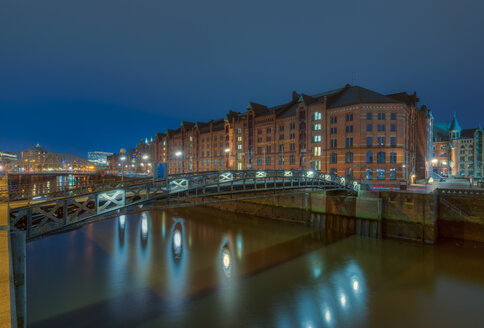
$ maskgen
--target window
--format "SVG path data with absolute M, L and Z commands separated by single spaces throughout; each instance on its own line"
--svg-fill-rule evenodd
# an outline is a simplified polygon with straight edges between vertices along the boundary
M 291 133 L 290 135 L 290 139 L 295 139 L 295 133 Z
M 337 169 L 335 168 L 331 168 L 330 171 L 330 175 L 335 175 L 336 177 L 337 173 Z
M 366 155 L 366 163 L 372 163 L 373 161 L 373 153 L 371 152 L 367 152 Z
M 322 130 L 321 129 L 321 124 L 319 123 L 315 124 L 313 124 L 313 129 L 311 130 L 316 131 Z
M 257 154 L 261 154 L 262 152 L 262 147 L 257 147 Z
M 237 147 L 238 150 L 241 150 L 242 149 L 242 145 L 240 144 L 238 144 Z
M 271 140 L 271 136 L 267 136 L 266 139 L 267 142 L 270 142 Z
M 335 164 L 337 163 L 337 154 L 333 152 L 333 153 L 330 154 L 330 163 Z
M 279 131 L 281 132 L 284 131 L 284 125 L 280 125 L 279 127 Z
M 377 163 L 385 163 L 385 152 L 378 152 L 377 155 Z
M 372 131 L 372 124 L 368 124 L 367 127 L 367 131 L 370 132 Z
M 267 146 L 266 147 L 266 153 L 270 154 L 271 152 L 271 146 L 269 145 Z
M 284 140 L 284 134 L 280 134 L 279 136 L 279 140 Z
M 397 137 L 393 136 L 391 138 L 391 146 L 396 146 L 396 138 Z
M 337 139 L 331 139 L 330 146 L 332 148 L 337 148 Z
M 321 135 L 316 135 L 312 137 L 313 140 L 311 141 L 316 142 L 321 142 Z
M 280 144 L 279 147 L 279 152 L 284 152 L 284 144 Z
M 331 134 L 337 134 L 337 128 L 335 127 L 333 128 L 331 128 L 330 131 Z
M 385 169 L 383 169 L 379 168 L 381 169 L 377 169 L 377 179 L 380 180 L 385 180 Z
M 210 157 L 210 153 L 211 152 L 207 151 L 207 157 Z
M 314 156 L 320 156 L 321 154 L 321 147 L 317 146 L 319 147 L 314 147 Z
M 396 163 L 397 161 L 397 157 L 396 152 L 391 152 L 390 155 L 390 163 Z
M 220 166 L 223 166 L 223 159 L 220 159 Z
M 257 142 L 262 142 L 262 138 L 259 137 L 257 140 Z
M 237 133 L 240 134 L 242 133 L 242 129 L 241 128 L 237 128 Z
M 369 136 L 367 138 L 367 146 L 372 146 L 372 138 L 373 137 Z
M 271 157 L 267 157 L 266 159 L 266 163 L 267 165 L 271 165 Z
M 396 113 L 391 113 L 391 120 L 396 120 Z
M 391 124 L 391 131 L 396 131 L 396 125 L 395 124 Z
M 379 146 L 384 146 L 385 144 L 385 137 L 378 137 L 377 142 Z
M 367 113 L 367 120 L 371 120 L 372 118 L 372 113 Z
M 345 155 L 345 163 L 353 163 L 353 152 L 347 152 Z
M 353 121 L 353 114 L 346 114 L 346 121 Z
M 290 130 L 294 130 L 295 129 L 295 125 L 297 124 L 294 123 L 290 123 Z
M 396 178 L 396 169 L 392 168 L 393 169 L 390 169 L 389 175 L 389 179 L 391 180 L 395 180 Z
M 368 168 L 366 170 L 366 179 L 368 180 L 372 180 L 372 169 Z
M 262 165 L 262 158 L 260 157 L 257 158 L 257 163 L 259 166 Z
M 210 161 L 211 160 L 207 160 L 207 166 L 211 165 L 210 164 L 209 165 Z
M 377 130 L 380 131 L 385 131 L 385 125 L 383 124 L 378 124 L 377 126 Z
M 270 134 L 271 132 L 271 128 L 267 128 L 266 131 L 267 134 Z
M 214 166 L 217 166 L 217 159 L 214 159 Z
M 317 112 L 314 112 L 313 116 L 313 120 L 320 120 L 321 118 L 321 113 L 316 111 Z
M 346 147 L 352 147 L 353 145 L 353 137 L 347 137 L 346 140 Z
M 290 165 L 295 165 L 295 157 L 294 155 L 290 155 L 289 160 Z
M 283 156 L 279 156 L 278 161 L 278 162 L 281 166 L 284 162 L 284 157 Z
M 337 122 L 337 117 L 336 116 L 332 116 L 330 119 L 331 124 L 336 124 Z
M 350 126 L 346 126 L 346 131 L 347 133 L 352 132 L 353 132 L 353 126 L 352 125 Z
M 262 129 L 258 129 L 257 132 L 257 134 L 262 134 Z
M 345 171 L 345 177 L 348 179 L 352 179 L 353 177 L 353 169 L 351 168 L 346 168 Z
M 378 113 L 378 119 L 380 120 L 384 120 L 385 118 L 385 113 Z
M 295 143 L 291 143 L 290 146 L 290 151 L 295 151 Z

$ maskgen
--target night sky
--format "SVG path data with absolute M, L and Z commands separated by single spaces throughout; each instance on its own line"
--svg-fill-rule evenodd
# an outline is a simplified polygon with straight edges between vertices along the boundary
M 38 142 L 48 150 L 87 157 L 87 152 L 94 150 L 117 152 L 121 147 L 132 148 L 141 139 L 178 126 L 181 120 L 205 121 L 222 117 L 229 109 L 243 111 L 250 100 L 271 106 L 289 101 L 293 90 L 310 94 L 337 88 L 352 82 L 353 71 L 355 84 L 384 93 L 415 90 L 422 102 L 432 109 L 437 120 L 448 120 L 455 110 L 462 128 L 475 127 L 479 121 L 483 124 L 484 62 L 484 2 L 475 0 L 408 1 L 321 1 L 279 1 L 113 0 L 0 0 L 0 150 L 20 151 Z

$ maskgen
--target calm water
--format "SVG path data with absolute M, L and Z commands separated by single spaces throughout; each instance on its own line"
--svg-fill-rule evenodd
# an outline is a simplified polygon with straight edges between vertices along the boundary
M 484 303 L 484 244 L 465 244 L 448 241 L 432 247 L 414 243 L 374 239 L 315 230 L 304 226 L 260 219 L 207 209 L 194 209 L 145 212 L 96 223 L 75 231 L 54 236 L 28 244 L 28 321 L 32 327 L 252 327 L 422 326 L 469 327 L 480 326 Z

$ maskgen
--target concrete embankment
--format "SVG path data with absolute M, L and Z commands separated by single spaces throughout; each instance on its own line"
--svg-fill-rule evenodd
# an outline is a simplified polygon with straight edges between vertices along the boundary
M 445 196 L 440 201 L 441 195 L 437 192 L 430 194 L 409 193 L 401 192 L 361 192 L 359 197 L 316 192 L 298 192 L 296 193 L 269 194 L 261 198 L 208 204 L 208 206 L 231 212 L 248 214 L 268 218 L 301 223 L 330 229 L 335 227 L 341 230 L 368 235 L 419 241 L 427 243 L 435 243 L 439 236 L 468 240 L 484 242 L 484 196 L 479 203 L 475 195 Z M 456 214 L 456 208 L 464 208 L 467 201 L 472 208 L 463 215 Z M 449 204 L 457 204 L 452 209 Z

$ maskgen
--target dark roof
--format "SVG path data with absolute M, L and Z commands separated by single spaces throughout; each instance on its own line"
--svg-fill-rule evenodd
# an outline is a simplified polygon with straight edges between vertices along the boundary
M 477 129 L 478 128 L 475 128 L 471 129 L 465 129 L 461 130 L 461 138 L 474 138 L 474 134 Z
M 185 128 L 185 129 L 189 129 L 195 126 L 195 123 L 186 121 L 182 121 L 180 124 L 180 126 L 186 127 Z
M 225 125 L 225 120 L 223 119 L 217 119 L 212 122 L 212 127 L 213 131 L 219 131 L 224 129 Z
M 457 120 L 455 113 L 454 114 L 453 118 L 449 126 L 449 131 L 460 131 L 462 130 Z
M 400 102 L 404 103 L 410 106 L 416 106 L 416 105 L 419 100 L 416 95 L 416 93 L 415 93 L 412 95 L 410 95 L 405 92 L 399 92 L 401 93 L 390 94 L 386 96 L 392 98 Z
M 327 108 L 333 108 L 347 106 L 355 104 L 368 103 L 399 103 L 400 101 L 368 89 L 357 86 L 350 86 L 348 85 L 338 93 L 337 93 L 328 97 L 328 103 Z
M 32 146 L 24 150 L 24 152 L 36 152 L 47 153 L 47 149 L 46 151 L 43 147 L 42 148 L 38 142 L 35 146 Z
M 309 105 L 317 101 L 317 99 L 311 96 L 305 94 L 301 94 L 301 95 L 298 100 L 299 102 L 303 102 L 307 105 Z
M 258 104 L 253 102 L 249 102 L 249 104 L 247 107 L 247 109 L 252 109 L 254 112 L 256 117 L 259 116 L 268 115 L 272 113 L 270 112 L 266 105 Z

